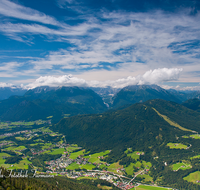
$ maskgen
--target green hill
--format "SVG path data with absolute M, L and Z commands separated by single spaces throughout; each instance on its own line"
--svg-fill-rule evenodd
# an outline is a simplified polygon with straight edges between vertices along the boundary
M 92 149 L 112 149 L 119 146 L 124 147 L 134 147 L 138 149 L 144 149 L 150 146 L 156 146 L 166 142 L 175 140 L 175 134 L 180 135 L 188 132 L 172 125 L 157 113 L 155 109 L 161 114 L 165 115 L 180 126 L 191 131 L 200 131 L 199 124 L 200 126 L 200 114 L 184 107 L 176 103 L 163 100 L 151 100 L 141 104 L 135 104 L 127 108 L 120 110 L 102 114 L 92 115 L 85 115 L 70 117 L 71 118 L 62 119 L 58 124 L 53 126 L 53 129 L 65 134 L 69 142 L 84 145 Z

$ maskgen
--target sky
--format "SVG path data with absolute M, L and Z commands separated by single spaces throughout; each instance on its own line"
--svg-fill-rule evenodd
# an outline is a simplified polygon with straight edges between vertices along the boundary
M 103 87 L 110 86 L 116 88 L 121 88 L 128 85 L 143 84 L 157 84 L 165 88 L 200 90 L 200 0 L 139 0 L 67 0 L 0 0 L 0 86 L 4 87 L 17 85 L 26 88 L 33 88 L 44 85 L 53 86 L 84 86 Z

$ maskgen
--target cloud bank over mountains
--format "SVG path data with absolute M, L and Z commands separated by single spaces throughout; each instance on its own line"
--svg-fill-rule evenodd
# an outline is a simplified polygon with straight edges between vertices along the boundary
M 114 81 L 109 80 L 107 81 L 97 81 L 93 80 L 91 81 L 87 81 L 83 79 L 75 77 L 72 75 L 65 75 L 56 77 L 52 76 L 42 76 L 37 79 L 32 83 L 22 86 L 27 89 L 31 89 L 40 86 L 49 86 L 53 87 L 62 86 L 69 86 L 90 87 L 105 87 L 110 86 L 114 88 L 122 88 L 129 85 L 133 85 L 152 84 L 157 84 L 161 83 L 165 81 L 172 81 L 177 80 L 182 69 L 174 68 L 169 68 L 171 69 L 166 68 L 162 68 L 162 69 L 149 70 L 143 75 L 139 75 L 135 77 L 130 76 L 126 78 L 122 78 Z

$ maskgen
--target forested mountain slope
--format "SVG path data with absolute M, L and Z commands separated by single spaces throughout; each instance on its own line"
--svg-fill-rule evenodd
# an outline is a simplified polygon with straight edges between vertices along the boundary
M 196 131 L 200 132 L 200 114 L 176 103 L 157 99 L 156 100 L 152 100 L 139 104 L 135 104 L 125 109 L 102 114 L 74 116 L 69 118 L 63 119 L 57 124 L 52 127 L 55 130 L 57 130 L 61 133 L 65 134 L 69 142 L 77 143 L 92 149 L 112 149 L 118 146 L 129 147 L 134 147 L 138 149 L 144 149 L 150 146 L 156 146 L 160 144 L 175 140 L 175 134 L 180 135 L 192 131 Z M 156 111 L 166 116 L 172 120 L 172 122 L 177 123 L 182 127 L 189 130 L 185 131 L 177 127 L 172 125 L 160 116 Z
M 200 112 L 200 100 L 196 98 L 195 99 L 191 99 L 186 101 L 182 103 L 182 105 L 190 109 Z

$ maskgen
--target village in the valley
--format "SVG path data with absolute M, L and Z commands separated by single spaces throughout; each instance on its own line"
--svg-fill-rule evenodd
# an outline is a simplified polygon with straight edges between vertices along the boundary
M 110 152 L 110 150 L 98 153 L 91 154 L 83 149 L 77 145 L 73 144 L 68 144 L 66 141 L 65 136 L 56 133 L 45 127 L 34 129 L 28 129 L 20 131 L 5 133 L 0 135 L 0 141 L 1 153 L 0 151 L 1 166 L 11 170 L 15 170 L 26 169 L 32 168 L 36 170 L 38 174 L 45 174 L 57 176 L 66 176 L 70 178 L 79 179 L 100 179 L 108 181 L 118 187 L 124 189 L 130 189 L 134 187 L 137 183 L 135 179 L 138 176 L 148 176 L 148 172 L 151 165 L 150 163 L 142 163 L 145 161 L 139 161 L 140 154 L 145 154 L 142 152 L 133 152 L 129 150 L 134 156 L 136 160 L 135 166 L 136 172 L 129 174 L 133 175 L 126 175 L 129 168 L 125 168 L 117 162 L 118 163 L 109 164 L 104 161 L 104 159 Z M 19 161 L 15 163 L 11 163 L 6 160 L 11 156 L 20 157 Z M 41 164 L 43 160 L 43 164 Z

